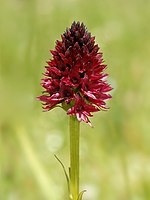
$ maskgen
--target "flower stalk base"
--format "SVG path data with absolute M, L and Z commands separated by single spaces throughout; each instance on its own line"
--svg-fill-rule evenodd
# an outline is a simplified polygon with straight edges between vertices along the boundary
M 78 200 L 79 192 L 79 137 L 80 127 L 80 123 L 75 116 L 70 116 L 70 189 L 71 191 L 70 200 Z

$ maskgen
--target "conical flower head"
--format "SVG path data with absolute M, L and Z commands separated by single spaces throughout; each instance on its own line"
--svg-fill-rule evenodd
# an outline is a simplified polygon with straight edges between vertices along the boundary
M 103 63 L 102 53 L 99 52 L 99 48 L 97 44 L 95 44 L 95 37 L 92 37 L 83 23 L 74 22 L 69 29 L 67 28 L 65 32 L 61 36 L 61 41 L 56 40 L 55 50 L 51 50 L 52 58 L 47 62 L 46 71 L 44 74 L 45 78 L 42 79 L 41 85 L 44 89 L 42 96 L 37 98 L 43 102 L 43 110 L 48 111 L 55 107 L 57 104 L 61 104 L 64 109 L 66 110 L 68 115 L 75 115 L 79 121 L 83 121 L 91 125 L 88 117 L 92 116 L 91 112 L 96 112 L 102 110 L 100 109 L 106 110 L 107 108 L 105 101 L 106 100 L 111 98 L 111 95 L 107 93 L 112 89 L 105 79 L 109 75 L 103 72 L 106 68 L 107 65 Z

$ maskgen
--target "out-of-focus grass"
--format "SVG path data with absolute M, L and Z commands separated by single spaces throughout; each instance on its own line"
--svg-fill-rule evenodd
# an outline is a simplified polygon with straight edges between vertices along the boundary
M 150 45 L 150 28 L 149 24 L 150 18 L 150 1 L 146 0 L 128 0 L 124 1 L 116 0 L 113 1 L 109 0 L 104 1 L 94 0 L 90 1 L 86 0 L 12 0 L 0 0 L 0 92 L 1 96 L 0 101 L 0 146 L 0 199 L 5 200 L 39 200 L 43 199 L 48 200 L 58 200 L 67 199 L 67 188 L 64 175 L 61 168 L 52 154 L 57 154 L 64 162 L 66 166 L 69 166 L 69 161 L 68 118 L 62 110 L 56 109 L 48 113 L 42 113 L 40 103 L 36 101 L 35 97 L 41 93 L 41 89 L 39 85 L 46 60 L 50 59 L 49 50 L 54 48 L 54 41 L 60 38 L 60 34 L 75 20 L 84 21 L 91 33 L 96 36 L 97 43 L 101 46 L 107 64 L 111 82 L 114 88 L 113 93 L 113 98 L 109 104 L 111 108 L 108 112 L 96 113 L 91 121 L 96 128 L 93 129 L 82 123 L 81 132 L 81 188 L 88 190 L 85 196 L 84 200 L 131 200 L 137 200 L 150 199 L 150 162 L 149 158 L 150 150 L 150 128 L 149 124 L 150 114 L 150 95 L 149 91 L 150 83 L 150 69 L 149 65 Z

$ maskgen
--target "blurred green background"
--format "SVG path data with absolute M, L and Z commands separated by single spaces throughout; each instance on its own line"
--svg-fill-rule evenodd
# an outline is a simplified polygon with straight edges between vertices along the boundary
M 70 26 L 73 21 L 78 20 L 85 23 L 91 33 L 96 36 L 96 41 L 100 46 L 105 60 L 108 65 L 109 81 L 112 85 L 114 89 L 112 93 L 113 97 L 109 104 L 111 108 L 108 112 L 97 112 L 91 120 L 94 127 L 93 129 L 85 124 L 81 124 L 81 189 L 87 189 L 84 200 L 150 200 L 150 124 L 150 69 L 149 65 L 150 49 L 150 0 L 106 0 L 104 1 L 96 0 L 0 0 L 0 97 L 0 200 L 67 200 L 67 187 L 65 178 L 61 167 L 54 157 L 54 153 L 61 159 L 68 169 L 69 163 L 69 143 L 68 118 L 62 110 L 57 108 L 52 111 L 47 113 L 43 113 L 41 107 L 41 103 L 36 100 L 36 96 L 41 94 L 40 80 L 44 71 L 44 66 L 50 57 L 49 50 L 54 48 L 56 39 L 60 39 L 60 35 L 64 32 L 65 28 Z

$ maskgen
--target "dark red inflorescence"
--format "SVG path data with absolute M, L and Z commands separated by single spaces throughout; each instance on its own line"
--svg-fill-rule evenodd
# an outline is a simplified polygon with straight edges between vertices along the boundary
M 109 75 L 103 72 L 106 68 L 107 65 L 103 62 L 102 54 L 99 50 L 98 44 L 95 44 L 95 37 L 92 37 L 83 23 L 78 22 L 74 22 L 69 29 L 67 28 L 65 32 L 61 36 L 62 40 L 56 42 L 55 50 L 51 50 L 50 52 L 52 55 L 52 59 L 47 62 L 46 71 L 44 74 L 45 78 L 42 79 L 41 86 L 45 89 L 42 95 L 37 98 L 43 102 L 43 110 L 48 111 L 55 107 L 57 104 L 61 104 L 64 109 L 66 110 L 68 115 L 75 115 L 79 121 L 83 121 L 91 125 L 88 117 L 94 116 L 90 113 L 108 109 L 106 105 L 105 100 L 110 99 L 111 95 L 106 92 L 112 91 L 112 88 L 105 79 Z

